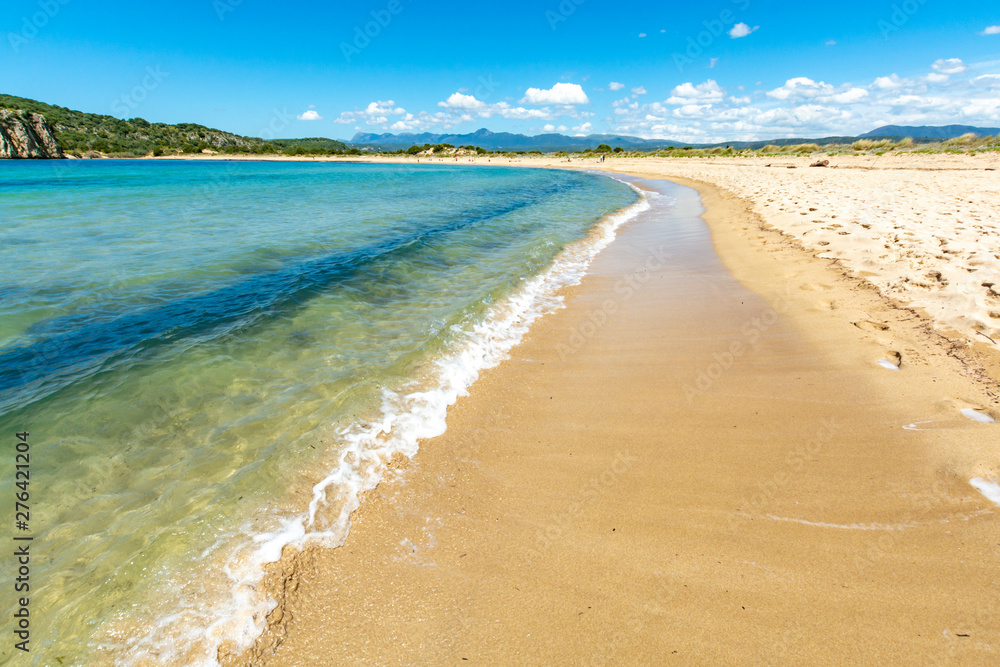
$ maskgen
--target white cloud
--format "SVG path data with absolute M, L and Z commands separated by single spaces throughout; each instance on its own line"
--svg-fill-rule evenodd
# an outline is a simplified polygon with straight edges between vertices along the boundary
M 950 75 L 964 72 L 967 68 L 961 59 L 957 58 L 951 58 L 947 59 L 937 59 L 932 65 L 932 69 L 938 73 Z
M 639 33 L 638 37 L 641 38 L 643 38 L 647 36 L 647 34 L 645 33 Z
M 296 116 L 297 120 L 309 121 L 322 120 L 322 116 L 319 115 L 319 113 L 312 109 L 310 109 Z
M 407 114 L 404 118 L 392 124 L 389 129 L 396 132 L 402 132 L 411 131 L 419 128 L 419 121 L 415 120 L 413 114 Z
M 987 74 L 976 77 L 971 80 L 973 84 L 985 86 L 996 87 L 1000 86 L 1000 74 Z
M 536 109 L 527 109 L 523 107 L 511 107 L 505 103 L 499 103 L 496 108 L 496 113 L 506 119 L 527 119 L 550 120 L 554 118 L 554 114 L 548 108 Z
M 829 40 L 825 42 L 825 45 L 830 46 L 838 45 L 836 44 L 838 43 L 834 40 Z
M 368 115 L 400 115 L 405 113 L 405 110 L 401 108 L 393 108 L 395 104 L 393 100 L 383 101 L 371 102 L 368 106 L 365 111 Z
M 754 26 L 752 29 L 748 24 L 740 22 L 740 23 L 735 24 L 729 32 L 730 37 L 734 39 L 741 38 L 749 35 L 753 32 L 759 29 L 759 26 Z
M 862 86 L 847 82 L 835 85 L 805 77 L 790 78 L 783 86 L 763 95 L 726 96 L 715 100 L 709 87 L 683 83 L 674 90 L 674 99 L 661 102 L 622 104 L 614 110 L 609 131 L 695 143 L 712 143 L 721 141 L 760 140 L 791 136 L 806 137 L 858 134 L 886 124 L 911 125 L 943 125 L 955 123 L 1000 127 L 1000 61 L 970 64 L 943 61 L 938 67 L 955 73 L 931 72 L 932 77 L 904 78 L 895 73 L 878 77 Z
M 711 58 L 707 67 L 710 69 L 715 68 L 715 67 L 718 62 L 718 58 Z
M 647 93 L 646 89 L 642 86 L 638 86 L 640 87 L 635 87 L 631 89 L 631 92 L 635 95 L 643 95 L 647 94 Z
M 697 102 L 716 102 L 721 101 L 724 97 L 724 91 L 715 80 L 710 79 L 700 84 L 695 85 L 690 82 L 683 83 L 675 87 L 671 92 L 671 96 L 667 101 L 668 104 L 675 105 L 682 105 L 691 104 Z
M 624 84 L 617 82 L 611 82 L 609 85 L 609 89 L 612 91 L 617 91 L 622 89 L 626 86 Z
M 592 129 L 592 125 L 589 121 L 582 124 L 572 128 L 573 132 L 580 136 L 583 136 L 590 133 Z
M 693 117 L 701 116 L 706 112 L 711 109 L 712 105 L 708 104 L 701 105 L 695 104 L 688 104 L 677 108 L 673 112 L 673 116 L 678 118 Z
M 841 104 L 848 104 L 857 102 L 865 98 L 869 95 L 868 91 L 862 88 L 851 87 L 841 93 L 835 94 L 829 97 L 829 100 Z
M 458 109 L 477 109 L 485 107 L 485 103 L 477 99 L 473 96 L 455 92 L 447 100 L 442 102 L 438 102 L 439 107 Z
M 557 83 L 552 88 L 547 90 L 529 87 L 520 103 L 525 104 L 542 105 L 546 104 L 567 105 L 588 104 L 589 100 L 579 84 L 563 83 Z
M 389 116 L 407 114 L 404 108 L 394 106 L 395 103 L 391 100 L 372 102 L 363 110 L 348 112 L 344 112 L 332 122 L 346 124 L 354 124 L 360 122 L 370 125 L 385 125 L 389 120 Z
M 993 35 L 1000 35 L 1000 25 L 996 25 L 994 26 L 990 26 L 980 33 L 979 34 L 984 36 Z
M 782 87 L 769 91 L 765 94 L 770 98 L 780 100 L 786 100 L 794 98 L 809 98 L 821 95 L 828 95 L 833 93 L 833 87 L 821 81 L 817 82 L 806 77 L 798 77 L 787 80 Z
M 875 88 L 881 90 L 896 90 L 911 82 L 900 78 L 897 74 L 894 73 L 890 75 L 876 78 L 872 85 Z

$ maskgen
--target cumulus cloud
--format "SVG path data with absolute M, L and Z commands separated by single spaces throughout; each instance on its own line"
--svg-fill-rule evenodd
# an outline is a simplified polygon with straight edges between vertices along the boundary
M 984 36 L 993 35 L 1000 35 L 1000 24 L 995 26 L 990 26 L 980 33 L 979 34 Z
M 995 87 L 1000 86 L 1000 74 L 987 74 L 975 77 L 971 81 L 972 83 L 978 85 Z
M 623 104 L 615 108 L 610 131 L 696 143 L 710 143 L 732 140 L 764 140 L 789 136 L 812 137 L 861 133 L 884 124 L 915 125 L 941 125 L 957 123 L 995 127 L 1000 121 L 1000 62 L 971 65 L 943 60 L 930 77 L 904 78 L 894 73 L 878 77 L 864 84 L 846 83 L 835 85 L 806 77 L 795 77 L 765 95 L 719 96 L 709 84 L 683 84 L 674 89 L 672 98 L 662 102 Z
M 295 117 L 299 120 L 309 121 L 322 120 L 322 116 L 320 116 L 318 112 L 312 109 L 310 109 L 300 114 Z
M 783 101 L 795 98 L 810 98 L 822 95 L 828 95 L 833 93 L 833 87 L 821 81 L 817 82 L 807 77 L 796 77 L 786 81 L 784 85 L 776 89 L 767 92 L 766 95 L 770 98 Z
M 407 114 L 404 108 L 396 107 L 394 101 L 390 100 L 372 102 L 363 110 L 359 110 L 340 113 L 342 114 L 332 122 L 346 124 L 363 123 L 369 125 L 383 125 L 389 122 L 389 116 L 398 116 Z
M 748 24 L 741 22 L 736 24 L 729 30 L 729 34 L 732 39 L 742 38 L 749 35 L 753 32 L 759 29 L 759 26 L 755 26 L 751 28 Z
M 631 89 L 631 92 L 635 95 L 643 95 L 647 94 L 647 93 L 646 89 L 642 86 L 638 86 Z
M 438 107 L 458 109 L 477 109 L 485 107 L 485 103 L 477 99 L 473 96 L 455 92 L 446 101 L 438 102 Z
M 673 139 L 690 143 L 712 143 L 720 141 L 763 140 L 789 136 L 810 137 L 857 134 L 885 124 L 914 125 L 942 125 L 956 123 L 985 126 L 1000 126 L 1000 62 L 964 63 L 958 58 L 936 60 L 925 75 L 905 77 L 893 72 L 861 82 L 829 82 L 800 75 L 771 90 L 751 84 L 726 89 L 712 79 L 697 83 L 690 81 L 674 86 L 667 99 L 645 101 L 641 86 L 631 88 L 617 81 L 608 86 L 622 96 L 603 110 L 608 132 Z M 335 122 L 350 123 L 359 130 L 404 132 L 448 130 L 490 118 L 525 124 L 520 131 L 531 129 L 584 135 L 594 133 L 592 108 L 575 106 L 587 99 L 581 87 L 574 84 L 558 84 L 549 90 L 530 89 L 520 104 L 509 100 L 489 104 L 463 89 L 448 96 L 430 111 L 408 112 L 391 100 L 379 101 L 340 115 Z
M 850 87 L 842 92 L 829 96 L 830 101 L 840 104 L 848 104 L 855 103 L 869 96 L 868 91 L 862 88 Z
M 511 107 L 505 103 L 500 103 L 495 106 L 495 113 L 506 119 L 522 119 L 551 120 L 556 116 L 548 108 L 536 109 L 527 109 L 523 107 Z
M 932 65 L 932 69 L 937 73 L 949 75 L 958 74 L 964 72 L 967 68 L 961 59 L 957 58 L 950 58 L 948 59 L 937 59 Z
M 394 100 L 388 100 L 386 101 L 379 101 L 370 103 L 365 110 L 365 113 L 369 115 L 400 115 L 405 113 L 405 109 L 398 107 L 394 108 Z
M 700 102 L 707 102 L 711 103 L 720 101 L 724 98 L 725 92 L 715 80 L 709 79 L 702 83 L 695 85 L 691 82 L 687 82 L 679 85 L 672 89 L 670 98 L 668 98 L 667 103 L 673 105 L 685 105 Z
M 872 84 L 874 88 L 881 90 L 896 90 L 911 82 L 900 78 L 897 74 L 894 73 L 888 76 L 877 77 Z
M 588 104 L 589 100 L 579 84 L 565 83 L 557 83 L 550 89 L 528 88 L 523 99 L 521 100 L 521 104 L 543 105 L 547 104 L 566 105 Z

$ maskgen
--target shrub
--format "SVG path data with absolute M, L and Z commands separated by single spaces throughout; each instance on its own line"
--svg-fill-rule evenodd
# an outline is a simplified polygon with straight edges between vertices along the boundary
M 982 138 L 972 133 L 967 133 L 960 137 L 949 139 L 943 143 L 945 146 L 954 147 L 966 147 L 970 148 L 985 145 L 989 142 L 990 138 L 986 137 Z

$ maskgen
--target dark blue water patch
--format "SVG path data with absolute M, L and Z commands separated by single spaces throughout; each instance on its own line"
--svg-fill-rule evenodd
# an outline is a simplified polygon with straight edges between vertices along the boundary
M 198 337 L 223 335 L 236 330 L 242 331 L 278 316 L 284 317 L 376 260 L 392 262 L 420 252 L 435 239 L 539 203 L 544 199 L 579 186 L 572 183 L 553 183 L 528 193 L 520 191 L 520 197 L 501 206 L 491 205 L 452 214 L 445 222 L 429 226 L 426 220 L 414 219 L 410 225 L 415 231 L 401 234 L 348 251 L 338 251 L 308 260 L 291 262 L 273 271 L 252 275 L 221 288 L 175 300 L 144 310 L 120 313 L 109 319 L 100 313 L 78 313 L 38 322 L 31 330 L 33 340 L 12 345 L 0 352 L 0 414 L 24 405 L 101 370 L 148 355 L 153 350 Z M 500 243 L 498 237 L 489 242 Z

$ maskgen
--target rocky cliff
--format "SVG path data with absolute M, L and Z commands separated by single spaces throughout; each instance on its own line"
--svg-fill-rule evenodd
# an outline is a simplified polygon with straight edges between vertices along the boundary
M 0 109 L 0 158 L 60 158 L 64 157 L 51 128 L 41 114 L 5 109 Z

